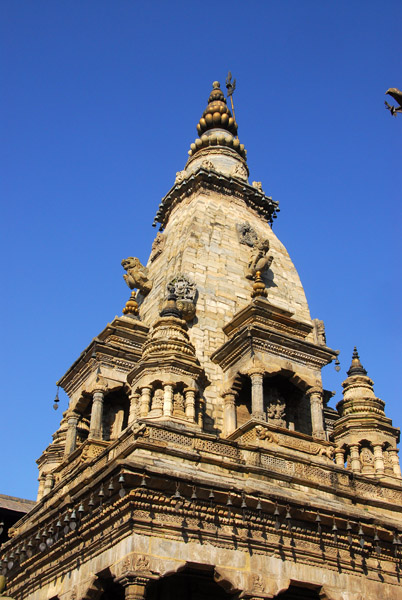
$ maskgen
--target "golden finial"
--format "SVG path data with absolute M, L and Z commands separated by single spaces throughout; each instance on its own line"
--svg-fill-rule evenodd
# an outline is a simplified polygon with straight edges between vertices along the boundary
M 136 292 L 132 290 L 130 297 L 122 311 L 124 315 L 129 315 L 138 316 L 139 312 L 138 308 L 138 304 L 136 300 Z
M 253 290 L 251 293 L 251 297 L 254 298 L 259 296 L 266 297 L 267 297 L 267 291 L 263 280 L 261 276 L 261 272 L 257 271 L 255 275 L 255 278 L 253 286 Z

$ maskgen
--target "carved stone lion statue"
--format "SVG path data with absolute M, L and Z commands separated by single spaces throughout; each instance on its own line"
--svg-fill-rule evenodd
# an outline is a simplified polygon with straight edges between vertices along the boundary
M 137 289 L 145 296 L 149 293 L 152 288 L 152 283 L 148 277 L 148 269 L 141 264 L 140 260 L 136 257 L 130 257 L 122 260 L 121 264 L 128 274 L 122 275 L 130 289 Z

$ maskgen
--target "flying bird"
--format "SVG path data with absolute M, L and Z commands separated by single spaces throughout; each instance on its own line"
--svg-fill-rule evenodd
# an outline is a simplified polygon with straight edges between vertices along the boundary
M 396 116 L 396 113 L 402 113 L 402 91 L 401 91 L 396 88 L 389 88 L 386 92 L 385 94 L 389 95 L 400 105 L 396 107 L 391 105 L 386 101 L 385 100 L 385 105 L 388 110 L 390 111 L 392 116 Z

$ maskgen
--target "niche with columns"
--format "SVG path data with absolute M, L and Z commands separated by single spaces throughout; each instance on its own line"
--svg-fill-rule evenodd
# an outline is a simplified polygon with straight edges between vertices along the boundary
M 130 406 L 130 402 L 126 392 L 122 387 L 106 395 L 104 401 L 104 407 L 102 423 L 103 427 L 103 440 L 108 441 L 117 439 L 123 430 L 127 428 L 128 422 Z
M 336 462 L 339 466 L 343 466 L 348 470 L 368 476 L 384 476 L 401 477 L 401 473 L 397 451 L 397 449 L 387 442 L 373 442 L 367 439 L 363 439 L 349 444 L 345 444 L 335 452 Z
M 204 409 L 204 403 L 196 388 L 190 387 L 182 381 L 176 382 L 164 382 L 160 380 L 156 380 L 147 385 L 141 385 L 135 388 L 137 390 L 131 395 L 132 401 L 132 412 L 134 420 L 143 419 L 170 420 L 189 423 L 203 427 Z
M 253 407 L 253 386 L 255 386 L 255 375 L 238 375 L 233 386 L 236 393 L 235 405 L 236 415 L 236 428 L 240 427 L 250 419 L 256 417 L 265 421 L 272 425 L 311 435 L 312 431 L 310 400 L 303 390 L 298 387 L 281 373 L 270 376 L 265 373 L 262 377 L 262 401 L 260 407 Z

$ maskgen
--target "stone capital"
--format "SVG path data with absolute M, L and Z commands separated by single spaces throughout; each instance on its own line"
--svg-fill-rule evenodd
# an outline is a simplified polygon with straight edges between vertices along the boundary
M 265 371 L 262 367 L 254 367 L 247 372 L 247 376 L 248 375 L 252 378 L 255 376 L 260 376 L 262 379 L 263 375 L 264 377 Z
M 185 394 L 189 392 L 196 394 L 198 390 L 196 388 L 192 387 L 186 387 L 184 390 L 184 392 Z
M 229 389 L 230 390 L 226 390 L 221 393 L 221 396 L 225 401 L 227 397 L 230 401 L 231 399 L 235 400 L 238 394 L 234 391 Z
M 310 398 L 314 396 L 318 396 L 322 397 L 323 395 L 323 388 L 318 386 L 312 386 L 306 391 L 306 395 L 310 397 Z

